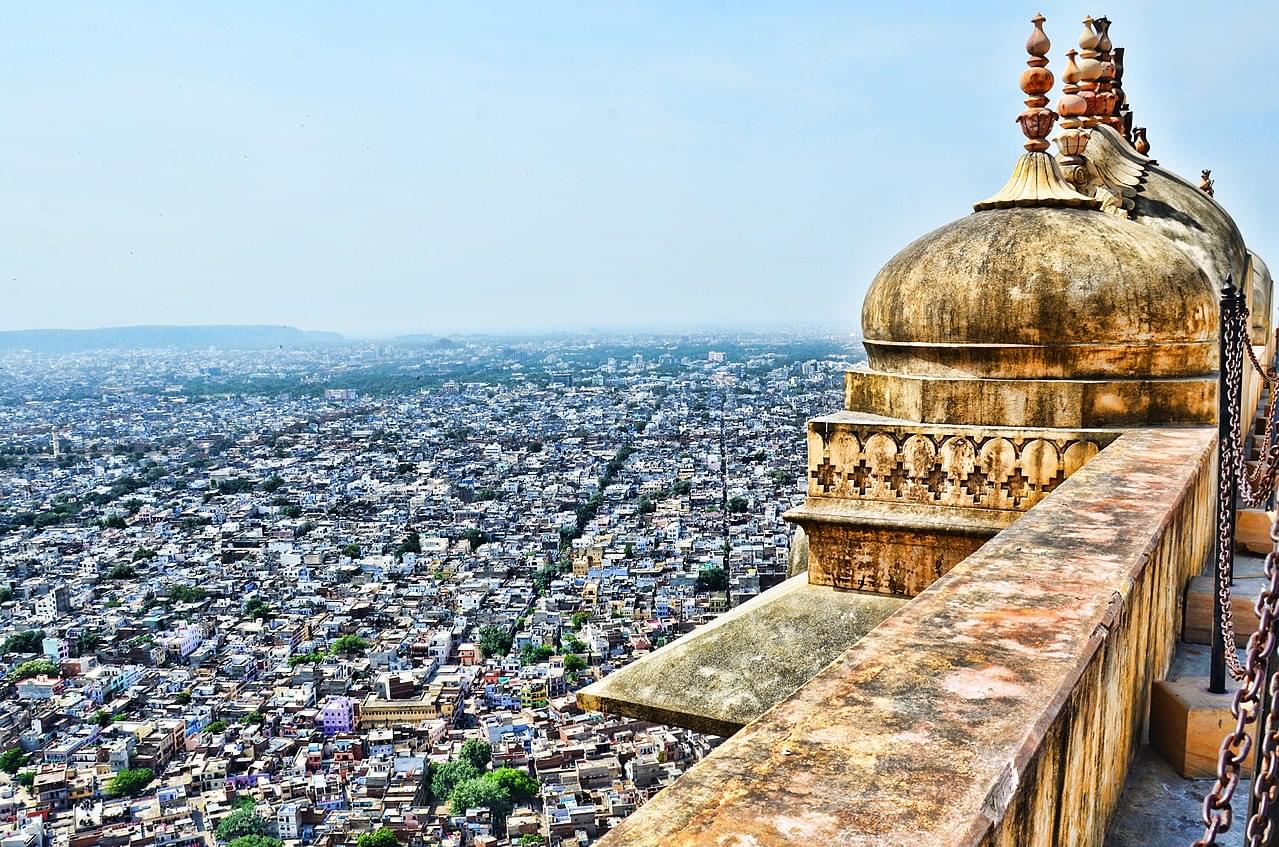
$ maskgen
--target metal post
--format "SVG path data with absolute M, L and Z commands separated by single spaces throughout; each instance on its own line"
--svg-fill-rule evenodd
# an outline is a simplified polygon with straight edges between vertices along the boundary
M 1223 540 L 1219 522 L 1224 508 L 1233 513 L 1234 480 L 1232 459 L 1229 448 L 1233 440 L 1229 432 L 1231 416 L 1229 406 L 1232 401 L 1227 380 L 1228 360 L 1236 351 L 1228 349 L 1227 327 L 1233 318 L 1235 294 L 1232 278 L 1228 275 L 1221 291 L 1219 314 L 1218 440 L 1217 451 L 1219 481 L 1218 486 L 1218 500 L 1214 514 L 1217 530 L 1215 534 L 1213 622 L 1209 692 L 1221 694 L 1226 692 L 1225 646 L 1222 625 L 1224 616 L 1223 590 L 1232 579 L 1232 568 L 1222 568 L 1219 563 L 1233 552 L 1233 529 L 1231 538 Z

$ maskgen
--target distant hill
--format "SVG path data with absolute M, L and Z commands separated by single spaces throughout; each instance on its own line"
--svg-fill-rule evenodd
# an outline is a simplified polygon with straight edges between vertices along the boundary
M 99 350 L 155 349 L 162 348 L 185 349 L 221 348 L 226 349 L 261 349 L 282 347 L 312 347 L 344 343 L 344 336 L 331 332 L 306 331 L 289 326 L 251 325 L 208 325 L 204 326 L 139 326 L 76 330 L 59 329 L 0 331 L 0 350 L 26 349 L 54 353 Z

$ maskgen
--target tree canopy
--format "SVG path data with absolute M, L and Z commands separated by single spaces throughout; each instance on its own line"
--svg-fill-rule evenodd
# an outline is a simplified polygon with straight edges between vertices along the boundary
M 11 775 L 15 774 L 28 762 L 30 757 L 19 747 L 11 747 L 0 754 L 0 770 Z
M 115 797 L 127 796 L 132 797 L 141 794 L 154 779 L 154 774 L 152 770 L 147 768 L 126 769 L 119 772 L 109 781 L 107 789 L 109 794 Z
M 58 676 L 61 672 L 58 664 L 46 659 L 37 659 L 23 662 L 16 666 L 10 675 L 13 682 L 41 675 L 50 676 Z
M 230 841 L 243 837 L 264 836 L 267 830 L 266 822 L 253 808 L 238 808 L 222 819 L 217 828 L 216 833 L 219 839 Z
M 476 739 L 468 739 L 462 745 L 459 752 L 459 759 L 468 762 L 478 771 L 483 772 L 492 758 L 492 748 L 489 743 Z
M 503 826 L 513 807 L 509 793 L 498 783 L 486 777 L 478 777 L 459 783 L 449 795 L 450 812 L 454 815 L 464 815 L 468 809 L 484 807 L 489 809 L 499 829 Z
M 386 827 L 380 827 L 372 832 L 361 834 L 356 841 L 357 847 L 400 847 L 400 843 L 394 832 Z
M 459 759 L 436 766 L 433 770 L 431 776 L 431 786 L 432 794 L 435 798 L 442 799 L 449 798 L 454 788 L 461 783 L 480 776 L 480 771 L 469 760 Z

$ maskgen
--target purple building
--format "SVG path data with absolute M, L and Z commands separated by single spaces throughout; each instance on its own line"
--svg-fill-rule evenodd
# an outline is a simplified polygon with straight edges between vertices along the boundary
M 320 709 L 317 719 L 317 724 L 323 733 L 330 736 L 343 732 L 352 732 L 355 727 L 355 718 L 356 702 L 353 698 L 342 696 L 333 696 L 326 699 Z

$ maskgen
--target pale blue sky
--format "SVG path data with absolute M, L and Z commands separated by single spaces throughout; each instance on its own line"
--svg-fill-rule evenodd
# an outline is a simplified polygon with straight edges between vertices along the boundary
M 6 5 L 5 71 L 0 80 L 0 329 L 163 323 L 281 323 L 360 334 L 608 327 L 827 323 L 854 327 L 866 284 L 884 261 L 917 235 L 958 216 L 1002 185 L 1020 148 L 1018 76 L 1031 14 L 1044 11 L 1056 73 L 1085 13 L 1109 15 L 1115 44 L 1128 47 L 1126 90 L 1160 162 L 1190 177 L 1211 166 L 1218 193 L 1253 247 L 1279 265 L 1274 196 L 1279 129 L 1273 65 L 1279 18 L 1272 4 L 1114 3 L 1105 8 L 1069 3 L 833 3 L 495 4 L 122 3 Z

